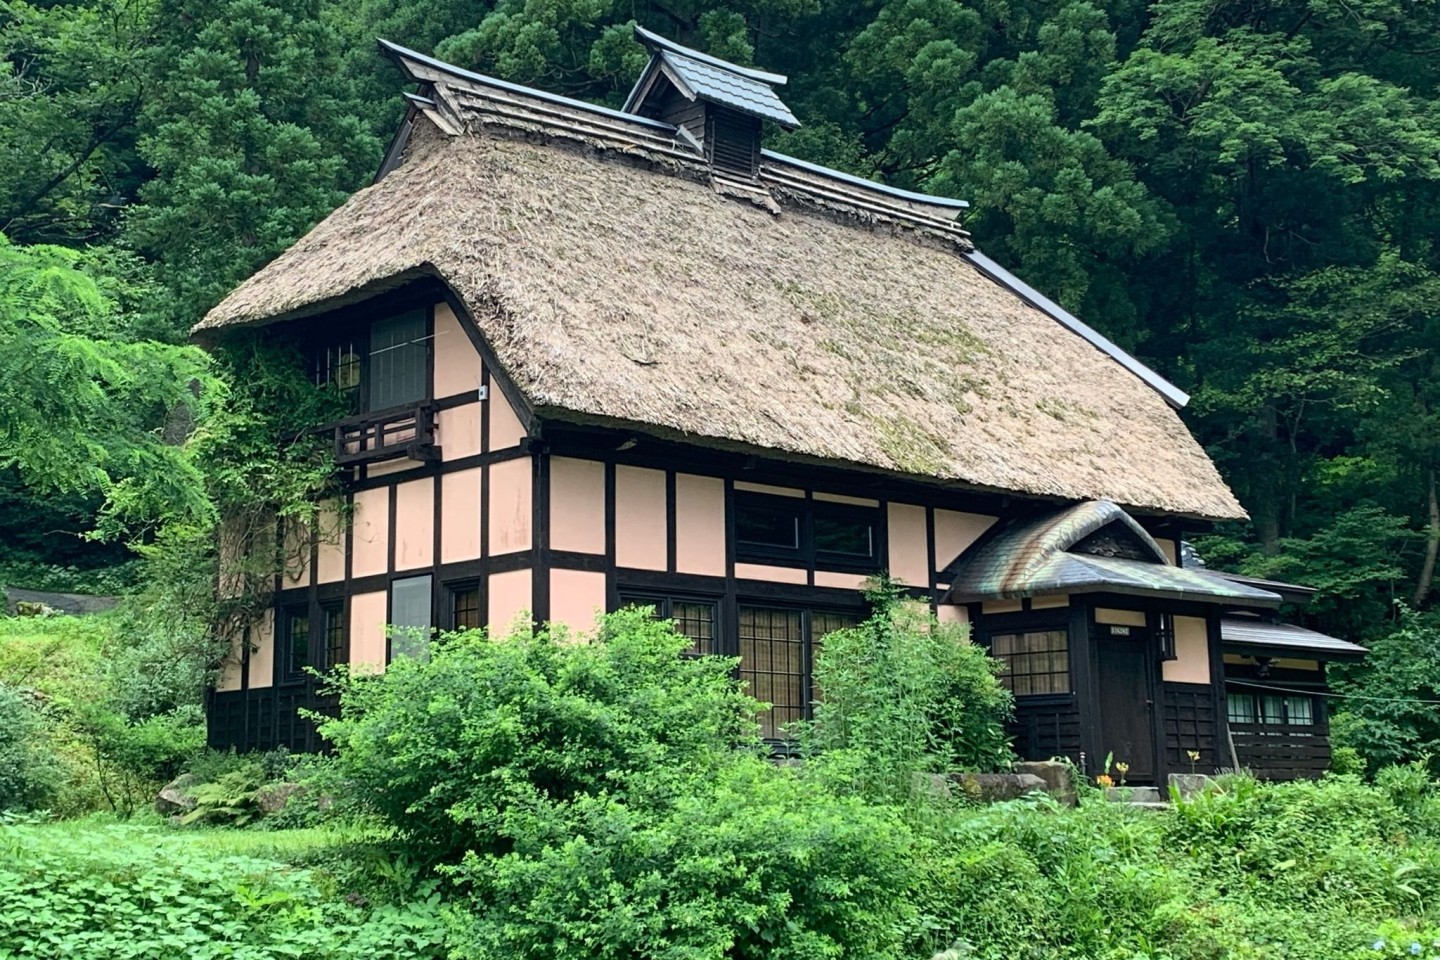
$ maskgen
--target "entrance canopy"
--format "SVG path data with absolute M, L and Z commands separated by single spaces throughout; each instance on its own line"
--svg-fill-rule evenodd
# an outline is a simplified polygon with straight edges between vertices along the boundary
M 1112 502 L 1096 500 L 999 526 L 961 555 L 952 567 L 951 589 L 942 603 L 959 604 L 988 600 L 1027 598 L 1043 594 L 1099 592 L 1161 597 L 1252 607 L 1278 607 L 1283 600 L 1279 594 L 1235 581 L 1201 569 L 1183 568 L 1171 563 L 1154 539 L 1125 511 Z

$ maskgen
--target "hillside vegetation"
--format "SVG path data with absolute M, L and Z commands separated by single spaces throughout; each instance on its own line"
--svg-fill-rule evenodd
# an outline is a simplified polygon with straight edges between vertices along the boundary
M 816 671 L 828 694 L 814 721 L 794 730 L 807 760 L 780 765 L 763 759 L 754 710 L 722 660 L 678 656 L 690 641 L 638 610 L 606 616 L 590 644 L 562 635 L 456 635 L 440 641 L 430 662 L 399 660 L 386 675 L 342 680 L 344 717 L 326 724 L 336 755 L 310 764 L 290 805 L 264 816 L 255 800 L 262 767 L 297 777 L 280 759 L 208 759 L 210 781 L 193 790 L 199 805 L 181 824 L 101 818 L 49 824 L 14 814 L 0 823 L 0 958 L 328 958 L 816 960 L 827 958 L 1072 958 L 1088 960 L 1307 960 L 1440 956 L 1440 787 L 1419 764 L 1382 770 L 1371 785 L 1352 777 L 1276 786 L 1231 777 L 1165 811 L 1109 802 L 1086 786 L 1075 809 L 1043 797 L 975 807 L 962 790 L 938 791 L 931 773 L 993 765 L 1002 746 L 990 732 L 1007 707 L 985 654 L 935 623 L 885 605 L 864 625 L 831 636 Z

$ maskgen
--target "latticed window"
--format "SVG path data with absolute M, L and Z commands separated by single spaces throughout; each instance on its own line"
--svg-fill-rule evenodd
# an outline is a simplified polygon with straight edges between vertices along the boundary
M 1309 726 L 1315 723 L 1313 696 L 1304 695 L 1258 694 L 1246 692 L 1228 692 L 1227 697 L 1227 715 L 1229 723 L 1272 726 Z
M 287 609 L 284 614 L 284 635 L 285 639 L 284 676 L 286 680 L 298 680 L 304 677 L 306 668 L 310 665 L 310 620 L 307 607 Z
M 778 608 L 741 606 L 739 610 L 739 676 L 755 699 L 772 704 L 771 708 L 760 715 L 762 737 L 769 739 L 783 739 L 786 726 L 809 715 L 810 705 L 819 696 L 810 677 L 814 654 L 826 634 L 856 624 L 856 618 L 842 613 Z
M 739 626 L 740 679 L 745 682 L 751 696 L 772 705 L 760 718 L 763 737 L 777 740 L 786 725 L 803 717 L 808 699 L 806 688 L 806 642 L 801 611 L 750 607 L 741 607 Z
M 653 607 L 657 619 L 668 619 L 673 621 L 678 632 L 689 638 L 693 642 L 686 654 L 699 656 L 719 653 L 715 627 L 715 606 L 713 602 L 664 597 L 627 595 L 620 598 L 624 606 Z
M 329 668 L 343 662 L 345 658 L 346 627 L 343 604 L 336 603 L 322 607 L 325 635 L 325 667 Z
M 1071 692 L 1067 631 L 1062 629 L 1001 634 L 991 636 L 991 654 L 1001 662 L 1000 681 L 1017 696 L 1062 694 Z
M 450 629 L 457 631 L 476 629 L 482 626 L 480 606 L 480 591 L 478 582 L 470 581 L 465 583 L 450 586 Z

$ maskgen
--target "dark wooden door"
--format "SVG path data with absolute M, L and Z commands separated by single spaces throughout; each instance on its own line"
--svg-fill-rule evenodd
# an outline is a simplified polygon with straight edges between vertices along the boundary
M 1149 654 L 1149 645 L 1142 636 L 1101 636 L 1098 641 L 1098 684 L 1100 692 L 1100 762 L 1110 753 L 1115 761 L 1130 764 L 1124 778 L 1127 783 L 1152 784 L 1156 779 L 1152 682 L 1153 661 Z M 1120 778 L 1112 765 L 1111 774 L 1118 784 Z

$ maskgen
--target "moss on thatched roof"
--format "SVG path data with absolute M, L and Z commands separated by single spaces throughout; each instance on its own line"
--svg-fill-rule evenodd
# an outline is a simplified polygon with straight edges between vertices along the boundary
M 673 165 L 499 127 L 448 137 L 421 116 L 401 166 L 355 196 L 211 311 L 196 330 L 265 323 L 318 312 L 419 275 L 438 275 L 465 304 L 508 375 L 540 417 L 630 425 L 671 437 L 832 461 L 976 487 L 1071 500 L 1105 498 L 1145 511 L 1214 518 L 1245 515 L 1209 459 L 1167 402 L 1113 359 L 962 260 L 951 239 L 932 239 L 893 223 L 788 205 L 781 215 L 718 194 L 698 175 Z

